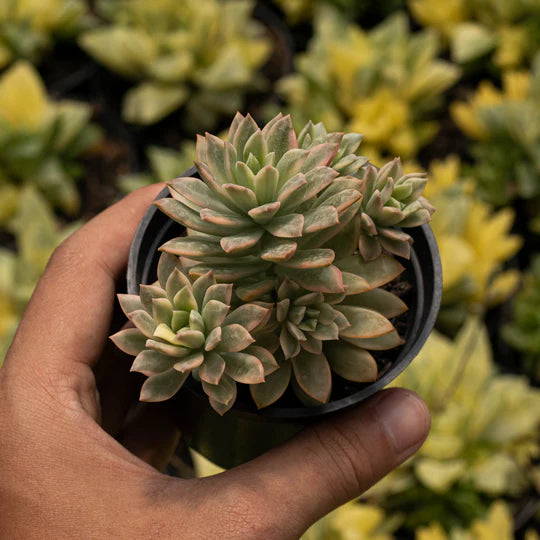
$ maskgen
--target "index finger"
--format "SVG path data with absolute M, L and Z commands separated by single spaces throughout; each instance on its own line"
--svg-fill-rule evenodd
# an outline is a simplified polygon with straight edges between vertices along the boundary
M 115 298 L 115 283 L 125 268 L 132 239 L 139 223 L 146 210 L 164 185 L 158 184 L 137 190 L 97 216 L 63 242 L 54 252 L 26 310 L 5 363 L 4 369 L 10 370 L 12 359 L 16 353 L 18 366 L 57 371 L 65 373 L 70 371 L 70 366 L 78 364 L 92 366 L 98 359 L 110 327 Z

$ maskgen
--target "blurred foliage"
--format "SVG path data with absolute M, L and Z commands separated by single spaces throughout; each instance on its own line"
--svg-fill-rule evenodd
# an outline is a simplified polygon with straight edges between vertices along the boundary
M 158 182 L 166 182 L 177 177 L 185 171 L 193 166 L 197 158 L 195 146 L 195 142 L 191 141 L 183 141 L 180 151 L 164 147 L 151 146 L 147 149 L 146 153 L 149 165 L 149 171 L 138 173 L 132 173 L 124 175 L 119 179 L 119 184 L 120 188 L 124 193 L 128 193 L 138 188 Z
M 260 88 L 264 82 L 257 71 L 268 57 L 270 46 L 262 31 L 262 27 L 251 18 L 253 3 L 249 0 L 233 0 L 226 2 L 215 0 L 103 0 L 97 2 L 98 12 L 110 23 L 85 32 L 79 40 L 82 47 L 99 62 L 126 78 L 139 82 L 125 94 L 122 114 L 126 121 L 139 124 L 153 124 L 186 104 L 183 125 L 193 131 L 213 128 L 220 115 L 232 116 L 243 104 L 243 96 L 249 90 Z
M 65 39 L 72 38 L 84 28 L 89 27 L 90 21 L 85 0 L 0 0 L 0 68 L 4 67 L 14 60 L 24 59 L 37 63 L 52 46 L 55 39 Z
M 50 206 L 40 193 L 32 186 L 26 186 L 21 191 L 17 210 L 9 224 L 9 229 L 16 239 L 16 252 L 0 246 L 0 367 L 14 334 L 17 325 L 53 250 L 70 234 L 80 226 L 75 221 L 60 229 Z
M 407 0 L 412 14 L 420 24 L 437 30 L 449 44 L 452 60 L 461 63 L 470 62 L 489 54 L 496 65 L 501 68 L 511 68 L 523 65 L 540 46 L 540 2 L 536 0 Z
M 490 81 L 482 81 L 476 91 L 466 102 L 457 102 L 452 105 L 450 110 L 454 120 L 466 135 L 475 141 L 471 149 L 474 162 L 471 168 L 471 174 L 477 182 L 481 196 L 493 204 L 502 205 L 517 197 L 528 199 L 540 196 L 540 55 L 537 55 L 532 72 L 522 71 L 508 71 L 503 73 L 502 90 L 497 89 Z
M 387 510 L 398 510 L 404 513 L 406 526 L 412 528 L 437 520 L 447 530 L 458 527 L 467 527 L 471 521 L 483 515 L 490 499 L 505 496 L 517 496 L 531 488 L 531 474 L 535 460 L 540 454 L 538 432 L 540 425 L 540 390 L 531 387 L 525 377 L 498 373 L 493 362 L 491 349 L 486 329 L 477 318 L 470 318 L 453 341 L 436 332 L 431 335 L 418 357 L 392 385 L 410 388 L 424 398 L 432 413 L 432 427 L 426 442 L 415 456 L 368 491 L 369 500 L 380 501 Z
M 438 129 L 437 123 L 430 121 L 441 102 L 443 92 L 455 83 L 459 76 L 459 69 L 454 65 L 438 58 L 438 39 L 433 31 L 411 33 L 405 13 L 394 14 L 368 33 L 354 23 L 346 22 L 338 12 L 325 6 L 318 10 L 314 22 L 315 34 L 306 52 L 297 57 L 297 73 L 283 79 L 278 86 L 296 123 L 302 125 L 309 120 L 323 121 L 328 130 L 344 130 L 364 133 L 364 152 L 369 156 L 371 148 L 406 158 L 416 155 L 417 151 L 434 137 Z
M 524 285 L 514 302 L 512 320 L 510 324 L 503 328 L 503 335 L 507 342 L 523 354 L 524 370 L 532 376 L 536 381 L 540 381 L 540 261 L 540 255 L 536 255 L 530 267 L 530 271 L 525 279 Z
M 360 19 L 374 12 L 379 16 L 385 16 L 395 10 L 403 8 L 405 4 L 405 0 L 380 0 L 376 5 L 370 0 L 275 0 L 277 4 L 285 13 L 288 21 L 292 24 L 308 20 L 312 17 L 317 6 L 323 4 L 327 4 L 333 6 L 341 11 L 346 15 L 348 19 Z
M 332 513 L 314 526 L 303 536 L 301 540 L 392 540 L 396 538 L 392 533 L 400 518 L 385 515 L 384 511 L 379 507 L 362 503 L 348 503 Z M 474 520 L 468 528 L 453 528 L 448 534 L 438 522 L 416 528 L 414 540 L 514 540 L 512 513 L 505 501 L 495 501 L 484 516 Z M 525 540 L 539 540 L 536 531 L 530 530 L 525 533 Z
M 443 303 L 437 324 L 446 330 L 454 331 L 462 325 L 469 311 L 477 312 L 506 300 L 518 288 L 520 273 L 516 270 L 502 270 L 503 264 L 518 252 L 522 245 L 521 237 L 509 233 L 515 218 L 513 209 L 507 208 L 496 211 L 475 196 L 473 180 L 462 177 L 460 158 L 454 155 L 442 160 L 434 160 L 431 164 L 426 195 L 437 209 L 431 223 L 439 248 L 443 272 Z
M 20 61 L 12 66 L 0 76 L 0 168 L 0 225 L 6 222 L 16 210 L 20 200 L 19 193 L 24 186 L 30 184 L 36 186 L 52 204 L 71 216 L 79 210 L 80 198 L 74 180 L 84 172 L 77 158 L 97 145 L 101 137 L 99 128 L 89 122 L 92 112 L 89 104 L 66 100 L 55 102 L 48 99 L 44 85 L 35 69 L 28 62 Z

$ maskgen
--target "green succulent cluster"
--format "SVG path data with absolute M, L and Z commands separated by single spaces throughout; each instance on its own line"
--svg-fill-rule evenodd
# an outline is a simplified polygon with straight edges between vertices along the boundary
M 187 235 L 169 240 L 163 245 L 158 284 L 141 287 L 141 295 L 121 296 L 121 304 L 136 328 L 122 331 L 113 338 L 122 349 L 138 356 L 133 367 L 150 376 L 142 391 L 142 399 L 157 400 L 169 398 L 182 386 L 189 370 L 200 379 L 214 409 L 222 415 L 234 402 L 233 381 L 249 383 L 253 399 L 259 408 L 273 404 L 291 386 L 304 403 L 321 404 L 329 399 L 332 387 L 332 371 L 353 382 L 373 382 L 378 376 L 378 366 L 371 352 L 395 348 L 404 342 L 390 321 L 408 309 L 396 295 L 382 288 L 400 275 L 404 268 L 391 253 L 408 258 L 411 240 L 406 233 L 389 243 L 385 239 L 398 230 L 388 222 L 386 208 L 400 227 L 417 226 L 430 221 L 432 207 L 420 197 L 426 181 L 422 175 L 402 176 L 399 161 L 394 160 L 377 173 L 357 151 L 362 138 L 359 134 L 327 132 L 322 124 L 309 123 L 296 135 L 290 116 L 277 115 L 261 129 L 250 116 L 236 115 L 225 141 L 210 134 L 198 137 L 196 166 L 201 178 L 180 177 L 169 182 L 170 197 L 154 202 L 168 216 L 185 227 Z M 373 236 L 381 248 L 365 257 L 363 247 L 371 232 L 360 231 L 359 225 L 369 219 L 378 226 Z M 246 363 L 243 373 L 250 370 L 251 355 L 260 358 L 254 378 L 236 377 L 228 362 Z M 218 324 L 208 306 L 213 298 L 203 296 L 214 289 L 227 290 L 227 297 L 220 297 Z M 207 379 L 206 358 L 224 378 Z M 218 382 L 227 386 L 226 400 L 211 393 Z M 258 350 L 266 350 L 273 360 L 261 358 Z M 147 357 L 157 371 L 144 367 Z M 237 328 L 233 337 L 229 324 Z M 260 369 L 260 362 L 272 369 Z
M 5 67 L 14 60 L 23 59 L 36 63 L 40 61 L 45 52 L 49 50 L 56 39 L 70 38 L 89 25 L 89 18 L 84 0 L 11 0 L 0 3 L 0 68 Z
M 329 129 L 359 132 L 364 134 L 366 143 L 379 152 L 411 157 L 436 134 L 437 126 L 431 122 L 430 117 L 440 104 L 443 92 L 457 81 L 460 71 L 456 66 L 437 57 L 439 46 L 436 36 L 433 31 L 411 32 L 405 13 L 395 13 L 369 32 L 345 19 L 329 6 L 323 6 L 317 11 L 314 21 L 315 32 L 306 52 L 297 57 L 297 72 L 282 79 L 279 84 L 279 90 L 286 100 L 286 104 L 299 126 L 311 119 L 323 122 Z
M 432 417 L 431 431 L 426 441 L 417 454 L 367 493 L 367 497 L 371 502 L 380 501 L 386 509 L 398 508 L 405 516 L 405 526 L 410 529 L 436 520 L 448 530 L 458 527 L 467 527 L 472 520 L 483 515 L 489 502 L 504 496 L 515 497 L 527 492 L 538 473 L 535 458 L 540 450 L 538 435 L 540 424 L 540 391 L 531 385 L 525 377 L 499 373 L 494 364 L 487 329 L 476 317 L 470 317 L 453 341 L 435 331 L 411 366 L 391 384 L 416 391 L 428 404 Z
M 105 66 L 125 77 L 139 82 L 124 95 L 123 116 L 126 121 L 139 124 L 153 124 L 185 104 L 185 115 L 183 124 L 194 131 L 212 128 L 220 115 L 231 115 L 241 107 L 246 92 L 261 86 L 263 82 L 257 71 L 269 55 L 269 44 L 258 24 L 251 17 L 253 2 L 249 0 L 236 0 L 225 2 L 214 0 L 108 0 L 98 2 L 98 11 L 108 23 L 84 33 L 79 41 L 84 50 Z
M 0 248 L 0 366 L 1 366 L 18 324 L 26 306 L 53 250 L 80 225 L 75 222 L 60 229 L 46 200 L 32 185 L 22 189 L 19 206 L 9 225 L 9 230 L 15 238 L 16 252 L 6 248 Z
M 469 98 L 469 103 L 459 102 L 452 105 L 451 110 L 455 121 L 468 137 L 472 138 L 471 153 L 474 160 L 470 170 L 478 185 L 479 194 L 487 201 L 498 206 L 507 204 L 517 198 L 539 200 L 540 194 L 540 54 L 536 54 L 531 71 L 507 71 L 502 74 L 502 91 L 486 81 L 480 84 L 475 94 Z
M 22 61 L 15 64 L 0 76 L 0 99 L 2 106 L 0 113 L 0 223 L 5 223 L 16 210 L 19 199 L 19 192 L 22 186 L 31 184 L 37 187 L 51 203 L 69 215 L 74 215 L 79 209 L 80 200 L 75 181 L 83 171 L 79 159 L 101 141 L 100 129 L 89 121 L 93 110 L 88 104 L 65 100 L 56 102 L 49 99 L 39 75 L 29 63 Z
M 540 381 L 540 314 L 538 307 L 540 300 L 540 257 L 536 256 L 531 265 L 523 287 L 514 301 L 512 318 L 510 324 L 503 328 L 503 336 L 510 345 L 524 354 L 525 369 L 536 381 Z

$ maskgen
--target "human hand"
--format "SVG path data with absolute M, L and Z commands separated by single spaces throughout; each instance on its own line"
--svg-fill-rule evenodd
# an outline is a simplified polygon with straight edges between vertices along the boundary
M 178 434 L 157 404 L 145 405 L 126 424 L 125 417 L 132 394 L 125 379 L 116 379 L 120 371 L 124 378 L 131 360 L 117 354 L 106 355 L 115 301 L 116 282 L 124 271 L 130 243 L 141 217 L 162 186 L 153 186 L 135 192 L 88 223 L 57 248 L 31 300 L 0 374 L 0 537 L 7 539 L 170 539 L 296 539 L 312 523 L 336 507 L 357 496 L 415 452 L 426 437 L 429 427 L 428 407 L 413 393 L 398 389 L 380 392 L 366 403 L 330 421 L 306 429 L 291 441 L 244 465 L 215 476 L 199 480 L 179 480 L 159 473 L 178 442 Z

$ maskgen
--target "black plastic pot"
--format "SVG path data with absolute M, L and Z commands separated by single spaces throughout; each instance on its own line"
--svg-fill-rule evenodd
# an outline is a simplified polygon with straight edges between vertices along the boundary
M 171 402 L 174 406 L 180 430 L 190 439 L 190 446 L 218 465 L 229 468 L 247 461 L 290 438 L 309 423 L 350 408 L 374 394 L 393 380 L 406 368 L 419 352 L 433 328 L 439 309 L 442 291 L 442 274 L 438 249 L 429 224 L 407 230 L 414 240 L 410 261 L 401 261 L 405 268 L 405 280 L 412 285 L 407 302 L 409 309 L 406 316 L 406 331 L 401 333 L 407 342 L 397 351 L 388 351 L 388 357 L 395 356 L 375 383 L 359 385 L 349 384 L 347 391 L 332 397 L 329 403 L 317 407 L 293 406 L 280 406 L 279 400 L 276 405 L 258 411 L 251 401 L 238 399 L 233 408 L 222 417 L 213 411 L 206 396 L 195 381 L 190 378 Z M 159 257 L 158 248 L 169 239 L 183 234 L 185 229 L 152 206 L 146 213 L 137 230 L 130 251 L 127 277 L 128 293 L 137 294 L 141 283 L 146 284 L 155 281 L 157 264 Z M 191 168 L 181 176 L 197 176 L 195 168 Z M 168 190 L 164 189 L 157 198 L 168 197 Z

